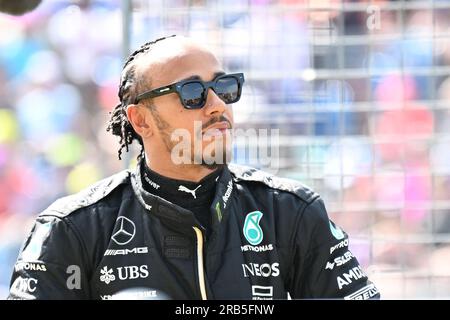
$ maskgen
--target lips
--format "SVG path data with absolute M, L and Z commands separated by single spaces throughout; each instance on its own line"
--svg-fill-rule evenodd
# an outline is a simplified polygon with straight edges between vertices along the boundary
M 230 124 L 227 122 L 223 121 L 221 122 L 217 122 L 213 125 L 207 128 L 203 133 L 206 136 L 210 136 L 221 135 L 225 134 L 227 130 L 231 128 Z
M 224 121 L 220 121 L 222 122 L 217 122 L 213 125 L 209 127 L 206 131 L 213 129 L 217 129 L 222 130 L 229 129 L 230 127 L 229 123 Z

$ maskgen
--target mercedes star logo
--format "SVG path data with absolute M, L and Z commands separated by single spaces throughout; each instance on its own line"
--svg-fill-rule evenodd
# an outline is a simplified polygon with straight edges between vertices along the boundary
M 135 232 L 135 224 L 129 219 L 125 217 L 122 216 L 117 219 L 115 227 L 113 232 L 112 239 L 115 242 L 120 245 L 124 245 L 128 243 L 134 238 Z

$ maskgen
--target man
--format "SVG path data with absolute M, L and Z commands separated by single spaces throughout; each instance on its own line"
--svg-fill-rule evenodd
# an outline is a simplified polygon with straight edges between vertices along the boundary
M 329 219 L 324 204 L 318 195 L 297 182 L 272 176 L 251 168 L 226 164 L 230 151 L 230 130 L 233 126 L 232 103 L 238 101 L 244 81 L 243 74 L 226 74 L 217 59 L 208 49 L 185 37 L 168 37 L 145 44 L 130 56 L 123 69 L 119 92 L 120 102 L 113 111 L 108 130 L 120 137 L 119 156 L 135 139 L 143 146 L 136 170 L 120 172 L 75 195 L 60 199 L 40 214 L 20 253 L 11 282 L 10 298 L 36 299 L 110 299 L 115 297 L 189 299 L 286 299 L 289 293 L 292 298 L 332 298 L 365 299 L 379 296 L 377 289 L 367 278 L 355 258 L 348 249 L 348 236 Z M 181 150 L 175 137 L 192 137 Z

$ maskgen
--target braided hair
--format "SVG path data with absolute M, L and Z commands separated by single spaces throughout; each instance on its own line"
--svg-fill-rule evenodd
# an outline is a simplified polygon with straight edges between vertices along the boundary
M 119 142 L 120 146 L 118 152 L 118 158 L 121 159 L 122 151 L 125 148 L 128 153 L 129 147 L 135 139 L 137 140 L 141 146 L 141 150 L 138 159 L 142 157 L 144 153 L 144 148 L 142 138 L 136 133 L 127 117 L 126 110 L 127 106 L 135 101 L 138 91 L 143 84 L 143 79 L 138 79 L 136 73 L 136 60 L 141 54 L 148 53 L 155 43 L 176 36 L 172 35 L 167 37 L 163 37 L 146 43 L 129 55 L 123 67 L 122 72 L 118 95 L 121 103 L 118 103 L 110 114 L 111 116 L 106 130 L 119 137 L 120 138 Z

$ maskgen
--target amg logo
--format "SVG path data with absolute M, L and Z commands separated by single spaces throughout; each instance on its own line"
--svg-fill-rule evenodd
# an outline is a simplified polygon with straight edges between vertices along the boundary
M 126 255 L 131 254 L 144 254 L 148 253 L 148 247 L 135 247 L 137 248 L 127 249 L 117 249 L 119 250 L 112 249 L 108 249 L 104 254 L 104 256 Z
M 40 271 L 44 272 L 47 271 L 46 266 L 45 264 L 39 263 L 20 262 L 17 262 L 15 266 L 15 271 L 19 271 L 23 270 L 30 271 Z
M 232 180 L 230 180 L 227 185 L 227 189 L 223 197 L 222 198 L 224 206 L 224 208 L 226 208 L 226 204 L 231 194 L 233 186 L 232 184 Z
M 248 251 L 259 252 L 272 251 L 273 249 L 273 245 L 271 244 L 268 245 L 256 246 L 247 245 L 241 246 L 241 251 L 244 252 Z
M 330 248 L 330 254 L 332 254 L 336 249 L 341 248 L 347 247 L 349 243 L 348 238 L 347 238 L 336 245 Z
M 340 276 L 337 277 L 337 282 L 340 290 L 344 286 L 351 284 L 353 280 L 357 280 L 362 278 L 366 276 L 360 266 L 351 269 L 348 273 L 344 273 Z

